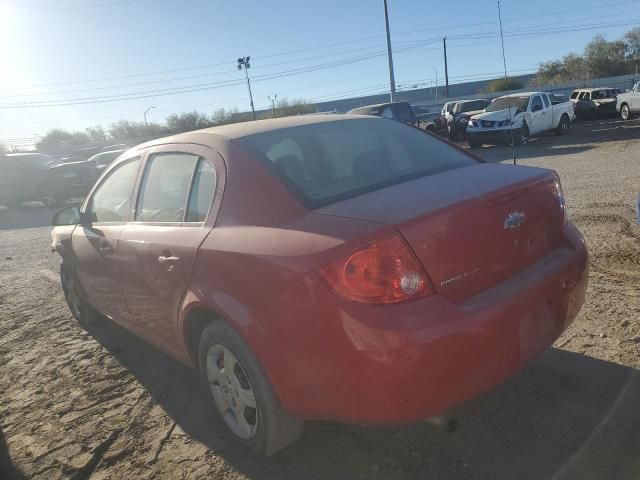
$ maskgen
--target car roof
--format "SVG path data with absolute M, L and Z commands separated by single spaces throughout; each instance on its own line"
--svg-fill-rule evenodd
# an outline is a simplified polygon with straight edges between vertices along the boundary
M 589 87 L 585 88 L 578 88 L 574 90 L 574 92 L 576 91 L 580 92 L 581 91 L 589 92 L 603 90 L 616 90 L 616 88 L 614 87 Z
M 362 112 L 366 112 L 367 110 L 380 109 L 389 106 L 395 105 L 408 104 L 408 102 L 404 102 L 400 101 L 401 102 L 390 102 L 378 104 L 368 105 L 355 108 L 348 111 L 347 114 L 352 114 Z
M 485 101 L 489 101 L 488 99 L 480 98 L 479 99 L 463 100 L 455 102 L 455 103 L 460 104 L 464 104 L 472 102 Z
M 312 115 L 304 115 L 244 122 L 213 127 L 179 134 L 167 137 L 157 138 L 133 148 L 136 150 L 168 143 L 187 143 L 193 141 L 193 135 L 207 135 L 216 136 L 228 140 L 233 140 L 252 135 L 307 125 L 348 121 L 358 121 L 371 120 L 372 118 L 358 118 L 357 116 L 344 114 L 326 115 L 310 114 Z

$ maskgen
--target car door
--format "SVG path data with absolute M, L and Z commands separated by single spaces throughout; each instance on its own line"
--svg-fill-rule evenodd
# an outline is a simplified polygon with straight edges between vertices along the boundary
M 630 95 L 630 108 L 634 111 L 640 111 L 640 82 L 638 82 L 633 90 Z
M 530 101 L 531 123 L 529 127 L 530 133 L 533 135 L 544 131 L 547 123 L 548 112 L 545 111 L 542 99 L 540 95 L 534 95 Z
M 72 235 L 72 249 L 75 256 L 74 260 L 80 284 L 90 304 L 101 313 L 122 324 L 127 324 L 128 313 L 122 289 L 119 283 L 119 275 L 116 259 L 116 251 L 118 239 L 123 228 L 130 217 L 133 193 L 141 161 L 139 157 L 134 157 L 117 164 L 111 169 L 92 192 L 83 206 L 83 210 L 90 223 L 76 226 Z
M 123 230 L 117 246 L 118 264 L 133 329 L 141 336 L 176 355 L 181 356 L 181 333 L 178 329 L 177 320 L 180 302 L 189 284 L 197 250 L 211 229 L 212 219 L 217 214 L 225 171 L 222 157 L 213 150 L 202 146 L 181 144 L 157 147 L 149 151 L 136 195 L 137 200 L 133 219 Z M 212 207 L 215 195 L 217 203 Z M 205 223 L 208 216 L 210 221 Z

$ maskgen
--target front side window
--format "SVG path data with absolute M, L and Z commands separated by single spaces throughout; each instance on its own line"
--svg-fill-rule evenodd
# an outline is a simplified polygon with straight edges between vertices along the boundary
M 574 93 L 573 91 L 570 97 L 572 99 L 577 99 L 579 93 L 578 91 L 574 91 Z
M 538 111 L 542 109 L 542 100 L 539 98 L 541 97 L 537 95 L 532 98 L 531 109 L 532 112 Z
M 139 222 L 180 222 L 184 221 L 190 186 L 199 156 L 187 153 L 162 153 L 153 155 L 148 161 L 141 184 L 136 211 L 135 220 Z
M 545 93 L 542 97 L 544 104 L 545 108 L 549 108 L 551 104 L 550 99 L 549 101 L 549 96 L 546 94 Z
M 365 118 L 346 121 L 328 122 L 289 128 L 252 135 L 238 139 L 239 143 L 255 153 L 270 166 L 272 171 L 297 194 L 308 208 L 315 208 L 412 179 L 474 164 L 476 160 L 415 128 L 396 122 L 388 122 Z M 282 168 L 282 159 L 272 159 L 267 154 L 271 147 L 288 139 L 301 147 L 302 158 L 289 156 L 286 162 L 287 169 Z
M 89 208 L 93 221 L 97 223 L 108 222 L 123 222 L 128 220 L 132 194 L 138 171 L 140 161 L 139 157 L 117 166 L 101 184 L 94 193 Z

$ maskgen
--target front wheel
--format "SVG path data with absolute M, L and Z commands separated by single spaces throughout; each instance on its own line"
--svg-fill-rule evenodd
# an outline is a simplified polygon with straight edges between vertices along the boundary
M 199 346 L 199 364 L 201 373 L 207 382 L 217 410 L 218 418 L 233 439 L 259 455 L 269 456 L 286 447 L 301 435 L 304 422 L 292 416 L 283 409 L 266 375 L 258 361 L 238 333 L 223 322 L 215 321 L 205 328 L 201 336 Z
M 632 117 L 632 115 L 629 106 L 626 104 L 625 104 L 621 107 L 621 111 L 620 111 L 622 119 L 626 121 L 631 119 Z
M 525 123 L 523 123 L 522 127 L 517 131 L 513 138 L 515 145 L 526 145 L 529 141 L 530 135 L 528 125 Z
M 560 120 L 559 124 L 555 132 L 559 135 L 565 135 L 567 134 L 569 130 L 570 122 L 568 116 L 564 115 L 563 115 Z
M 473 139 L 469 138 L 468 143 L 470 148 L 474 149 L 482 147 L 482 143 L 480 141 Z
M 95 323 L 99 320 L 100 316 L 86 301 L 84 296 L 76 274 L 70 266 L 63 262 L 60 268 L 60 274 L 61 282 L 66 301 L 73 316 L 81 326 L 85 328 Z

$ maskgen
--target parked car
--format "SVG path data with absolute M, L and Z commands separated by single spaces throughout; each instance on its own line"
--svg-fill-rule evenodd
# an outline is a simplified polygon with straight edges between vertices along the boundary
M 470 118 L 474 115 L 484 112 L 484 110 L 492 101 L 485 99 L 476 99 L 472 100 L 466 100 L 455 102 L 450 119 L 447 125 L 449 139 L 454 140 L 458 137 L 464 137 L 467 127 Z
M 55 207 L 63 205 L 65 201 L 76 193 L 78 172 L 72 167 L 51 156 L 39 153 L 0 154 L 0 205 L 15 206 L 28 201 L 41 201 L 48 207 Z
M 577 117 L 582 118 L 594 118 L 616 113 L 616 99 L 620 91 L 614 88 L 584 88 L 575 90 L 571 93 L 570 98 L 574 104 L 574 110 Z
M 86 161 L 93 163 L 98 172 L 102 173 L 101 172 L 107 167 L 119 156 L 127 150 L 123 149 L 115 150 L 102 152 L 94 155 Z
M 632 90 L 622 93 L 617 96 L 617 104 L 616 109 L 620 113 L 623 120 L 629 120 L 636 114 L 640 114 L 640 82 L 637 82 L 634 86 Z
M 420 128 L 436 133 L 441 131 L 446 128 L 446 123 L 440 112 L 430 112 L 427 107 L 418 105 L 411 105 L 411 107 L 419 124 Z
M 366 106 L 353 109 L 346 113 L 350 115 L 367 115 L 388 118 L 417 127 L 423 130 L 428 130 L 434 132 L 437 130 L 435 122 L 419 120 L 413 110 L 412 106 L 406 102 L 392 102 L 388 103 Z
M 580 234 L 567 218 L 560 181 L 554 171 L 539 168 L 486 163 L 438 138 L 397 122 L 346 115 L 317 115 L 265 120 L 217 127 L 148 142 L 126 152 L 106 170 L 81 207 L 68 207 L 55 216 L 51 247 L 62 256 L 61 283 L 72 314 L 84 325 L 105 315 L 186 364 L 198 369 L 209 386 L 218 415 L 232 437 L 259 453 L 272 454 L 300 436 L 305 419 L 334 419 L 361 424 L 393 424 L 420 421 L 484 392 L 515 374 L 549 345 L 572 323 L 583 303 L 587 281 L 587 250 Z
M 469 144 L 472 148 L 478 147 L 484 144 L 492 144 L 506 142 L 511 142 L 512 137 L 515 144 L 525 144 L 531 135 L 537 135 L 554 129 L 561 136 L 568 132 L 570 124 L 575 118 L 572 102 L 568 100 L 561 103 L 553 103 L 551 95 L 544 92 L 528 92 L 509 95 L 497 98 L 486 108 L 485 113 L 474 115 L 469 122 L 467 129 L 467 137 Z
M 444 119 L 446 124 L 448 125 L 449 121 L 453 118 L 453 110 L 457 102 L 453 101 L 452 102 L 448 102 L 443 105 L 442 109 L 441 114 Z

